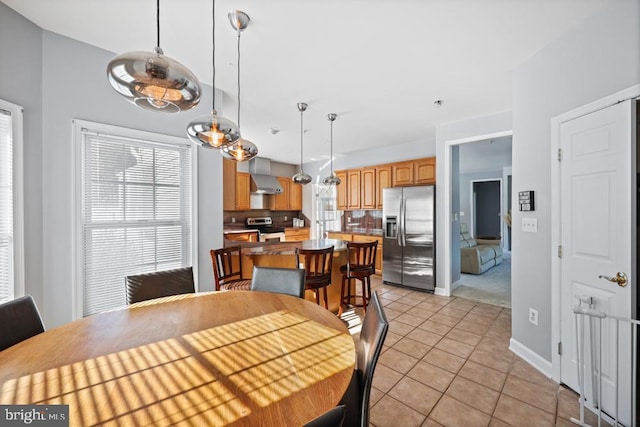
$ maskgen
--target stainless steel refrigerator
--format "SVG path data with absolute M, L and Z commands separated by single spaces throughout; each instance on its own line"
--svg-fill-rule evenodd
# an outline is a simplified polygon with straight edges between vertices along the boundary
M 435 287 L 435 186 L 419 186 L 417 187 L 391 188 L 383 190 L 383 228 L 384 232 L 383 251 L 383 281 L 389 283 L 425 290 L 433 291 Z

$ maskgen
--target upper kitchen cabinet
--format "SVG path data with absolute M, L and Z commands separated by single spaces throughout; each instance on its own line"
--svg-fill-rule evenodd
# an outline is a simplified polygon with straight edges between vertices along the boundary
M 376 187 L 376 168 L 363 168 L 360 173 L 360 203 L 361 209 L 376 209 L 376 194 L 377 196 Z
M 392 181 L 393 187 L 406 186 L 414 184 L 414 161 L 408 161 L 406 162 L 394 163 L 392 166 Z
M 347 171 L 336 171 L 336 176 L 341 180 L 341 184 L 337 186 L 337 207 L 336 205 L 337 210 L 347 210 Z
M 435 173 L 435 157 L 426 158 L 396 163 L 392 164 L 392 181 L 393 187 L 416 185 L 434 184 L 436 176 Z
M 360 184 L 361 172 L 358 168 L 358 170 L 348 170 L 347 173 L 347 209 L 361 209 L 360 193 Z
M 302 186 L 292 182 L 290 177 L 277 177 L 278 180 L 283 189 L 282 193 L 274 195 L 270 206 L 272 210 L 282 210 L 291 211 L 302 210 Z
M 390 165 L 383 165 L 375 168 L 376 177 L 375 178 L 376 209 L 382 209 L 383 193 L 383 189 L 392 187 L 392 169 Z
M 223 162 L 223 210 L 227 211 L 240 210 L 250 210 L 250 174 L 237 171 L 237 165 L 235 161 L 224 159 Z
M 430 184 L 434 184 L 436 179 L 436 167 L 435 156 L 430 158 L 420 159 L 415 161 L 414 170 L 414 180 L 416 185 Z
M 236 201 L 236 210 L 250 210 L 250 173 L 238 172 L 236 174 L 236 184 L 235 189 Z

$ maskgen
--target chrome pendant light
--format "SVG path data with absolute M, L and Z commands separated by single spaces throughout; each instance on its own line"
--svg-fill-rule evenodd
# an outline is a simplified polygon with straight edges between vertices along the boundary
M 212 81 L 213 97 L 211 114 L 208 116 L 202 116 L 191 121 L 187 127 L 187 134 L 192 141 L 203 146 L 205 148 L 222 148 L 235 142 L 240 138 L 240 131 L 238 125 L 223 117 L 218 116 L 215 107 L 216 92 L 215 81 L 216 74 L 215 61 L 215 0 L 212 0 L 212 44 L 213 48 L 212 55 L 212 61 L 213 77 Z
M 297 184 L 304 185 L 308 184 L 312 181 L 312 177 L 304 172 L 303 167 L 303 136 L 304 132 L 303 123 L 303 112 L 307 109 L 308 105 L 305 103 L 298 103 L 297 107 L 300 112 L 301 131 L 300 146 L 300 171 L 292 177 L 292 181 Z
M 328 177 L 324 178 L 323 183 L 326 185 L 341 185 L 341 180 L 335 173 L 333 169 L 333 123 L 338 116 L 334 113 L 329 113 L 327 116 L 331 126 L 330 141 L 331 141 L 330 156 L 331 173 Z
M 221 153 L 225 157 L 241 162 L 250 160 L 257 156 L 258 152 L 258 148 L 254 143 L 243 138 L 239 138 L 236 142 L 223 148 Z M 240 115 L 241 101 L 240 78 L 240 42 L 241 32 L 246 29 L 250 21 L 249 15 L 241 11 L 229 12 L 228 16 L 232 26 L 237 32 L 238 42 L 237 46 L 238 58 L 237 64 L 238 82 L 238 108 L 237 117 L 238 129 L 240 129 Z
M 201 90 L 198 80 L 193 73 L 180 63 L 164 55 L 160 45 L 160 16 L 159 0 L 157 0 L 156 7 L 157 45 L 152 52 L 129 52 L 117 56 L 110 61 L 107 68 L 107 77 L 112 87 L 129 101 L 142 108 L 156 112 L 173 113 L 188 110 L 196 106 L 200 100 Z

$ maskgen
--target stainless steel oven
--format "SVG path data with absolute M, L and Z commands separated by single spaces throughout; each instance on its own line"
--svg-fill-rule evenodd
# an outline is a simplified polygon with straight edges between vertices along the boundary
M 271 217 L 257 217 L 253 218 L 246 218 L 246 226 L 253 228 L 257 228 L 259 231 L 259 242 L 281 242 L 285 241 L 285 237 L 284 228 L 280 227 L 274 227 L 273 222 Z

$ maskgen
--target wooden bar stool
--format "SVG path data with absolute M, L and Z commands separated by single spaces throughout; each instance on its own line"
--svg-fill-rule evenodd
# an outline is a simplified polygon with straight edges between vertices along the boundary
M 321 249 L 304 249 L 296 248 L 296 265 L 305 270 L 305 288 L 314 291 L 316 298 L 316 304 L 320 304 L 319 294 L 321 289 L 323 289 L 324 301 L 325 308 L 328 309 L 328 304 L 327 287 L 331 284 L 333 252 L 335 247 L 331 246 L 329 248 Z M 302 261 L 304 267 L 299 266 Z
M 242 274 L 242 255 L 240 246 L 233 246 L 210 251 L 213 266 L 216 291 L 225 290 L 251 290 L 251 279 L 245 279 Z M 237 254 L 238 259 L 237 263 L 233 263 L 233 256 Z
M 356 307 L 363 307 L 366 313 L 366 308 L 371 295 L 371 287 L 370 276 L 375 273 L 375 260 L 378 241 L 370 242 L 347 242 L 347 264 L 340 267 L 342 275 L 340 305 L 338 315 L 342 315 L 343 307 L 349 305 Z M 351 294 L 351 279 L 361 280 L 362 286 L 362 304 L 356 304 L 356 298 L 361 296 Z

